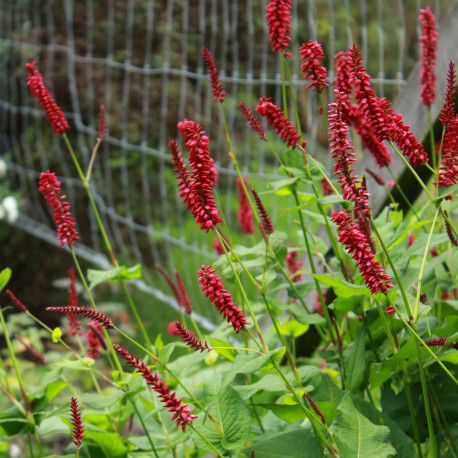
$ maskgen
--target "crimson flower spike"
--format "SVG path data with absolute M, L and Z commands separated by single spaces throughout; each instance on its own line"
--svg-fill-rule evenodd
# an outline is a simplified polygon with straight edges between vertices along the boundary
M 78 405 L 77 398 L 73 396 L 70 403 L 71 413 L 73 428 L 73 438 L 72 442 L 78 447 L 78 450 L 82 445 L 82 439 L 86 436 L 82 433 L 84 433 L 84 429 L 81 416 L 81 413 Z
M 209 75 L 211 83 L 213 97 L 212 101 L 223 102 L 226 94 L 223 89 L 212 55 L 208 48 L 203 47 L 202 51 L 203 59 Z
M 372 170 L 366 167 L 365 169 L 367 173 L 369 173 L 379 185 L 384 186 L 385 184 L 385 182 L 383 178 L 378 174 Z
M 5 291 L 13 304 L 19 311 L 24 313 L 28 313 L 28 310 L 26 306 L 9 290 Z
M 336 75 L 335 84 L 335 88 L 341 92 L 350 95 L 353 90 L 350 77 L 351 77 L 351 58 L 349 52 L 339 51 L 334 57 L 335 61 Z
M 284 52 L 289 46 L 291 27 L 291 0 L 272 0 L 266 7 L 267 12 L 266 17 L 268 21 L 269 34 L 272 45 L 273 51 L 278 52 Z M 285 51 L 285 57 L 291 57 L 291 53 Z
M 137 372 L 141 374 L 146 381 L 148 386 L 158 393 L 161 400 L 168 409 L 169 412 L 174 412 L 174 413 L 171 419 L 172 421 L 176 420 L 176 425 L 177 427 L 181 425 L 183 433 L 186 431 L 186 426 L 193 423 L 194 418 L 197 418 L 197 415 L 189 415 L 194 409 L 187 407 L 189 404 L 181 404 L 182 398 L 176 400 L 176 392 L 170 393 L 170 386 L 165 386 L 164 381 L 160 380 L 157 374 L 152 375 L 152 370 L 148 368 L 144 362 L 139 358 L 135 357 L 124 348 L 116 344 L 112 346 L 118 354 L 132 367 L 137 368 Z
M 27 84 L 32 95 L 37 99 L 46 115 L 56 135 L 62 134 L 63 133 L 70 128 L 64 115 L 54 100 L 49 91 L 45 86 L 42 77 L 37 68 L 36 61 L 32 61 L 26 64 L 26 68 L 28 73 Z
M 458 118 L 454 117 L 448 123 L 447 131 L 444 138 L 442 156 L 437 183 L 438 187 L 451 186 L 458 182 Z M 447 196 L 446 199 L 451 200 L 452 196 Z
M 309 40 L 309 42 L 303 44 L 300 49 L 300 56 L 302 60 L 301 68 L 305 78 L 312 82 L 306 88 L 314 87 L 315 92 L 321 93 L 325 87 L 329 86 L 326 81 L 327 75 L 327 68 L 321 65 L 320 61 L 324 59 L 322 47 L 318 42 Z
M 444 346 L 445 342 L 446 344 L 447 338 L 445 337 L 441 337 L 437 338 L 434 338 L 424 341 L 424 344 L 427 346 Z M 424 345 L 422 344 L 421 344 L 422 346 Z
M 69 306 L 73 307 L 78 306 L 78 300 L 77 295 L 75 274 L 74 269 L 70 268 L 68 272 L 69 280 Z M 81 336 L 82 332 L 81 331 L 81 321 L 77 318 L 77 314 L 69 314 L 67 315 L 69 326 L 72 336 L 79 335 Z
M 176 141 L 171 139 L 169 142 L 169 146 L 172 156 L 173 163 L 175 167 L 174 172 L 178 173 L 177 174 L 176 179 L 179 179 L 178 188 L 180 192 L 179 196 L 183 199 L 183 203 L 187 204 L 188 209 L 192 208 L 194 201 L 194 196 L 191 190 L 192 182 L 189 177 L 190 173 L 187 169 L 187 166 L 181 155 L 180 150 Z
M 343 118 L 343 99 L 346 95 L 335 89 L 335 102 L 329 105 L 330 109 L 328 113 L 330 144 L 332 157 L 336 159 L 334 163 L 335 175 L 339 176 L 338 182 L 343 192 L 343 196 L 346 200 L 353 201 L 365 214 L 370 215 L 370 209 L 368 199 L 369 194 L 363 184 L 363 180 L 359 179 L 356 175 L 352 175 L 354 168 L 350 168 L 352 163 L 356 161 L 351 142 L 347 139 L 349 127 Z
M 100 347 L 103 346 L 106 350 L 106 345 L 102 336 L 100 332 L 102 331 L 102 325 L 97 321 L 91 321 L 88 325 L 88 330 L 85 335 L 87 347 L 86 352 L 86 356 L 91 358 L 95 360 L 100 357 Z
M 439 119 L 444 127 L 448 128 L 449 123 L 455 118 L 455 107 L 456 85 L 456 77 L 455 66 L 454 62 L 450 60 L 448 72 L 447 83 L 443 106 Z
M 105 109 L 104 105 L 100 105 L 99 118 L 99 125 L 97 133 L 97 141 L 101 141 L 105 138 L 107 130 L 107 127 L 105 113 Z
M 224 288 L 220 278 L 214 274 L 215 270 L 210 267 L 211 266 L 206 267 L 202 264 L 202 270 L 198 270 L 199 279 L 199 283 L 201 283 L 201 290 L 205 291 L 205 296 L 209 297 L 210 301 L 214 303 L 217 309 L 222 313 L 224 318 L 227 318 L 227 322 L 231 323 L 236 333 L 239 333 L 246 325 L 250 325 L 251 323 L 247 321 L 242 310 L 239 309 L 233 300 L 231 295 Z
M 262 227 L 264 231 L 267 235 L 271 234 L 274 232 L 274 228 L 270 218 L 259 196 L 254 188 L 250 188 L 252 193 L 257 207 L 261 218 L 262 226 Z
M 248 107 L 244 102 L 240 101 L 239 106 L 246 119 L 252 128 L 259 136 L 261 140 L 266 141 L 268 140 L 265 136 L 265 131 L 261 123 L 254 115 Z
M 47 307 L 46 310 L 48 311 L 55 312 L 67 315 L 70 314 L 79 314 L 92 319 L 98 322 L 102 325 L 107 329 L 114 328 L 112 320 L 102 313 L 95 310 L 91 308 L 83 306 L 67 306 L 63 307 Z
M 47 365 L 48 363 L 47 359 L 39 352 L 34 348 L 22 339 L 20 335 L 16 334 L 15 333 L 15 338 L 20 341 L 27 351 L 33 358 L 38 364 Z
M 61 194 L 61 184 L 54 173 L 48 171 L 41 174 L 39 182 L 39 190 L 44 196 L 52 210 L 54 215 L 54 221 L 57 227 L 57 232 L 60 245 L 63 246 L 66 242 L 71 249 L 75 241 L 79 238 L 77 232 L 74 228 L 75 222 L 70 213 L 70 205 L 64 200 L 66 196 Z
M 339 226 L 339 242 L 343 243 L 345 247 L 355 261 L 366 284 L 370 288 L 372 295 L 381 291 L 386 295 L 388 288 L 394 287 L 391 282 L 391 277 L 385 274 L 379 262 L 375 260 L 373 252 L 371 250 L 370 245 L 365 235 L 357 225 L 353 221 L 351 216 L 345 210 L 340 212 L 334 211 L 331 220 Z
M 444 220 L 445 225 L 447 234 L 451 242 L 454 246 L 458 246 L 458 240 L 454 234 L 451 227 L 447 220 Z M 445 214 L 448 218 L 448 213 L 445 209 L 444 212 Z
M 319 417 L 321 418 L 323 425 L 326 425 L 326 420 L 323 414 L 319 409 L 316 404 L 313 400 L 309 394 L 310 393 L 305 392 L 305 395 L 312 408 Z
M 437 58 L 437 50 L 438 44 L 437 39 L 439 35 L 436 29 L 435 17 L 429 7 L 420 10 L 420 20 L 422 28 L 422 35 L 420 39 L 421 46 L 421 59 L 420 82 L 422 86 L 421 89 L 421 97 L 422 103 L 429 109 L 436 98 L 436 82 L 437 78 L 435 74 L 435 69 Z
M 296 128 L 294 126 L 285 116 L 283 111 L 271 102 L 271 97 L 263 97 L 258 102 L 256 109 L 262 116 L 267 118 L 268 121 L 281 137 L 283 142 L 293 149 L 299 145 L 305 148 L 306 146 L 306 141 L 301 142 L 302 138 L 297 132 Z
M 177 270 L 175 270 L 175 275 L 178 293 L 179 295 L 179 304 L 184 307 L 186 313 L 191 314 L 192 310 L 191 300 L 190 299 L 185 285 L 183 280 L 181 276 Z
M 298 282 L 302 280 L 302 274 L 297 274 L 297 273 L 303 265 L 302 261 L 295 259 L 297 258 L 299 254 L 297 250 L 293 250 L 288 253 L 286 257 L 286 263 L 293 282 Z
M 183 340 L 186 344 L 192 348 L 196 348 L 195 352 L 199 350 L 202 352 L 205 350 L 211 351 L 211 347 L 209 347 L 207 343 L 203 343 L 197 340 L 194 334 L 190 331 L 179 321 L 174 321 L 174 323 L 177 333 Z
M 241 229 L 244 234 L 251 234 L 255 232 L 255 228 L 254 224 L 253 215 L 250 204 L 246 195 L 243 187 L 239 178 L 237 178 L 236 181 L 238 187 L 239 195 L 239 210 L 238 217 Z M 245 176 L 243 176 L 244 183 L 247 190 L 248 188 L 248 182 Z

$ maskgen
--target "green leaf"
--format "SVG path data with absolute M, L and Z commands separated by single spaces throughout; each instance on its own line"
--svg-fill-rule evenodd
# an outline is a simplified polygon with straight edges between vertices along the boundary
M 364 378 L 365 360 L 365 345 L 366 323 L 365 321 L 353 344 L 350 348 L 344 362 L 345 366 L 348 387 L 352 393 L 356 392 L 360 386 Z
M 371 296 L 370 289 L 364 286 L 356 285 L 337 278 L 326 275 L 320 274 L 312 274 L 319 282 L 327 286 L 332 286 L 337 297 L 350 298 L 358 294 L 358 295 Z
M 300 322 L 295 320 L 291 320 L 284 323 L 279 326 L 279 330 L 282 335 L 290 336 L 291 337 L 296 338 L 304 334 L 309 329 L 309 325 L 300 323 Z
M 273 353 L 274 352 L 269 352 L 264 354 L 260 355 L 256 353 L 252 353 L 248 355 L 237 355 L 234 360 L 230 368 L 224 375 L 224 383 L 229 384 L 235 377 L 238 373 L 247 374 L 251 374 L 259 370 L 267 364 Z
M 277 191 L 281 189 L 282 188 L 287 187 L 296 182 L 298 179 L 297 177 L 293 177 L 291 178 L 283 179 L 275 181 L 269 184 L 268 187 L 272 189 L 273 191 Z
M 46 396 L 49 402 L 53 400 L 62 390 L 66 388 L 69 384 L 68 382 L 61 381 L 57 381 L 47 385 L 46 390 Z
M 293 304 L 288 307 L 290 311 L 293 315 L 296 320 L 303 324 L 308 325 L 316 325 L 321 326 L 325 324 L 325 318 L 317 313 L 310 314 L 305 311 L 303 305 L 298 303 Z
M 113 458 L 122 458 L 127 457 L 127 453 L 135 446 L 129 446 L 127 440 L 123 438 L 118 434 L 107 432 L 98 432 L 85 429 L 85 437 L 83 441 L 94 444 L 108 457 Z
M 353 402 L 350 394 L 346 394 L 342 400 L 338 407 L 338 414 L 334 422 L 331 427 L 338 449 L 340 458 L 385 458 L 396 453 L 389 441 L 390 437 L 390 430 L 387 426 L 375 425 L 356 408 Z
M 87 277 L 90 283 L 89 289 L 92 289 L 99 284 L 106 281 L 117 282 L 123 279 L 128 280 L 136 278 L 141 278 L 141 264 L 138 264 L 130 268 L 125 267 L 127 266 L 120 266 L 120 267 L 108 270 L 100 270 L 88 269 L 87 273 Z
M 52 332 L 52 341 L 55 343 L 59 342 L 60 337 L 62 336 L 62 332 L 60 328 L 58 327 L 56 327 Z
M 276 231 L 270 235 L 269 240 L 271 246 L 276 256 L 281 263 L 286 258 L 287 252 L 287 245 L 288 235 L 284 232 Z
M 287 395 L 282 398 L 282 403 L 285 405 L 297 405 L 297 402 L 294 396 L 292 395 Z M 299 399 L 302 398 L 305 392 L 304 389 L 300 388 L 302 389 L 298 389 L 296 393 Z
M 106 407 L 109 407 L 119 401 L 123 396 L 123 391 L 119 390 L 118 391 L 114 391 L 106 395 L 101 395 L 94 393 L 84 393 L 79 399 L 83 403 L 89 407 L 97 410 L 102 409 Z
M 273 414 L 279 418 L 292 424 L 304 419 L 306 415 L 301 406 L 297 405 L 269 404 L 258 404 L 262 407 L 272 411 Z
M 160 352 L 164 346 L 164 344 L 162 340 L 162 335 L 163 334 L 159 333 L 156 338 L 154 344 L 155 347 L 157 352 Z
M 0 273 L 0 291 L 2 291 L 8 283 L 10 279 L 11 275 L 12 272 L 10 268 L 4 268 Z
M 214 348 L 214 352 L 215 351 L 222 356 L 232 362 L 235 358 L 237 354 L 236 350 L 231 349 L 232 345 L 227 342 L 211 337 L 208 338 L 208 339 L 210 343 L 211 347 L 229 347 L 227 348 Z
M 304 172 L 304 160 L 302 152 L 298 149 L 288 149 L 283 152 L 284 162 L 287 168 L 294 168 L 300 170 L 303 174 Z
M 159 360 L 160 358 L 162 364 L 165 365 L 168 363 L 169 359 L 175 348 L 175 343 L 172 342 L 164 346 L 159 353 Z
M 213 422 L 208 419 L 204 422 L 203 414 L 193 423 L 209 441 L 213 445 L 219 450 L 233 450 L 243 445 L 248 438 L 250 430 L 251 418 L 250 412 L 239 394 L 230 386 L 221 387 L 222 382 L 220 377 L 215 377 L 204 385 L 204 393 L 207 400 L 211 402 L 210 413 L 219 424 L 223 437 L 219 434 Z M 198 447 L 208 451 L 212 451 L 210 447 L 193 431 L 192 433 L 194 442 Z
M 55 366 L 60 368 L 64 368 L 77 370 L 86 371 L 90 370 L 90 367 L 94 365 L 95 362 L 94 359 L 88 357 L 84 357 L 84 358 L 76 360 L 63 359 L 55 363 Z
M 322 455 L 316 444 L 312 426 L 308 423 L 300 426 L 292 425 L 280 431 L 269 431 L 255 439 L 253 445 L 243 451 L 248 457 L 252 447 L 256 457 L 269 458 L 276 458 L 280 457 L 285 458 L 317 458 L 322 456 Z

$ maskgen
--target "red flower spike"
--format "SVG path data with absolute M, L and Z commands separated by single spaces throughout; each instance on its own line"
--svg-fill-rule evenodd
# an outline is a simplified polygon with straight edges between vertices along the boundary
M 321 181 L 321 184 L 324 197 L 325 196 L 333 194 L 334 191 L 333 190 L 326 179 L 327 178 L 323 178 Z
M 60 313 L 68 315 L 69 314 L 79 314 L 92 319 L 98 322 L 102 325 L 107 329 L 114 328 L 111 318 L 110 320 L 106 315 L 91 308 L 83 306 L 67 306 L 65 307 L 47 307 L 46 310 L 48 311 Z
M 78 306 L 75 273 L 73 268 L 70 268 L 68 272 L 69 280 L 69 306 L 74 307 Z M 77 318 L 77 314 L 69 314 L 67 315 L 69 326 L 72 336 L 78 335 L 80 336 L 82 335 L 81 328 L 81 321 Z
M 440 337 L 438 338 L 433 338 L 425 341 L 424 344 L 427 346 L 442 346 L 446 343 L 447 339 L 446 337 Z M 423 346 L 423 344 L 419 344 L 422 346 Z
M 320 417 L 323 424 L 324 425 L 326 424 L 326 420 L 324 416 L 315 403 L 309 394 L 310 393 L 305 392 L 305 396 L 310 404 L 312 408 L 319 417 Z
M 226 94 L 223 89 L 213 58 L 209 49 L 204 47 L 202 50 L 203 59 L 209 75 L 211 83 L 213 97 L 212 101 L 223 102 Z
M 13 304 L 19 311 L 24 313 L 28 313 L 28 310 L 26 306 L 18 299 L 16 297 L 10 290 L 5 291 Z
M 180 299 L 179 302 L 180 305 L 185 308 L 185 312 L 189 314 L 192 312 L 192 308 L 191 301 L 188 294 L 186 287 L 178 271 L 175 270 L 175 276 L 177 285 L 177 289 L 179 294 Z
M 99 125 L 97 133 L 97 141 L 101 141 L 105 138 L 107 130 L 107 127 L 105 113 L 105 109 L 104 105 L 100 105 L 99 118 Z
M 291 27 L 291 0 L 272 0 L 266 7 L 267 12 L 266 17 L 268 21 L 269 34 L 272 45 L 273 51 L 278 52 L 284 52 L 289 46 Z M 285 57 L 291 57 L 290 52 L 285 52 Z
M 374 259 L 374 255 L 370 247 L 370 245 L 365 235 L 353 221 L 351 216 L 348 215 L 347 211 L 334 211 L 331 220 L 339 226 L 339 242 L 342 242 L 347 250 L 355 261 L 366 284 L 370 288 L 372 295 L 381 291 L 386 295 L 388 288 L 394 287 L 391 282 L 391 277 L 385 274 L 379 262 Z
M 352 94 L 351 73 L 351 60 L 350 53 L 341 51 L 334 56 L 335 60 L 336 73 L 335 88 L 340 91 L 348 95 Z
M 244 191 L 243 187 L 239 178 L 237 178 L 236 181 L 239 193 L 239 210 L 238 217 L 241 229 L 244 234 L 251 234 L 255 232 L 255 228 L 254 224 L 253 215 L 250 204 L 246 195 Z M 243 176 L 245 187 L 248 191 L 248 182 L 245 176 Z
M 274 228 L 270 218 L 259 196 L 255 190 L 254 188 L 250 188 L 252 193 L 257 207 L 261 218 L 262 226 L 262 227 L 264 231 L 267 235 L 271 234 L 274 232 Z
M 152 372 L 141 359 L 135 357 L 124 348 L 116 344 L 112 346 L 118 354 L 132 367 L 136 368 L 138 373 L 140 373 L 150 387 L 158 393 L 162 403 L 167 407 L 169 412 L 174 412 L 174 413 L 171 419 L 172 421 L 176 420 L 176 425 L 177 427 L 181 425 L 183 433 L 186 431 L 186 426 L 193 423 L 194 418 L 197 418 L 197 415 L 189 415 L 194 409 L 187 407 L 189 404 L 181 404 L 182 398 L 176 400 L 176 392 L 170 393 L 170 386 L 165 386 L 164 381 L 160 380 L 157 374 L 152 375 Z
M 85 431 L 83 425 L 80 410 L 78 405 L 77 398 L 73 396 L 70 403 L 71 413 L 73 428 L 73 438 L 72 442 L 78 447 L 78 450 L 82 445 L 82 439 L 86 436 L 82 433 Z
M 386 313 L 388 314 L 392 314 L 395 313 L 395 308 L 392 306 L 388 306 L 386 309 Z
M 217 252 L 218 256 L 224 255 L 225 253 L 221 243 L 218 238 L 215 238 L 213 241 L 212 245 L 216 252 Z
M 14 334 L 15 338 L 20 341 L 23 346 L 24 346 L 26 350 L 38 364 L 45 365 L 49 364 L 48 363 L 47 359 L 39 352 L 34 348 L 26 342 L 17 334 Z
M 167 326 L 167 334 L 171 335 L 175 335 L 180 336 L 180 335 L 176 326 L 175 321 L 171 322 L 169 322 Z
M 322 47 L 318 42 L 309 40 L 309 42 L 303 44 L 300 49 L 300 56 L 302 60 L 301 68 L 305 78 L 312 82 L 306 88 L 314 87 L 315 92 L 321 93 L 325 87 L 330 86 L 326 81 L 327 75 L 327 71 L 326 67 L 322 66 L 320 61 L 324 59 Z
M 451 242 L 454 246 L 458 246 L 458 241 L 450 225 L 447 220 L 444 220 L 445 225 L 447 234 Z M 444 212 L 445 214 L 448 218 L 448 213 L 445 209 Z
M 296 274 L 296 273 L 303 265 L 302 261 L 296 260 L 296 259 L 298 255 L 299 254 L 297 250 L 296 250 L 289 252 L 286 257 L 286 263 L 293 282 L 298 282 L 302 280 L 302 274 Z
M 185 119 L 184 121 L 178 123 L 178 127 L 184 139 L 190 155 L 189 160 L 192 170 L 192 176 L 189 180 L 187 176 L 181 174 L 180 185 L 186 177 L 186 185 L 192 197 L 188 205 L 197 222 L 202 230 L 208 231 L 222 221 L 215 203 L 213 192 L 213 186 L 217 180 L 217 172 L 213 161 L 210 157 L 208 148 L 209 140 L 199 125 L 194 122 Z M 184 190 L 182 185 L 179 190 Z
M 224 288 L 220 278 L 214 274 L 215 270 L 210 267 L 211 266 L 206 267 L 202 264 L 202 270 L 198 270 L 199 278 L 199 283 L 201 283 L 201 290 L 205 291 L 205 296 L 209 297 L 210 301 L 214 303 L 217 309 L 222 313 L 224 318 L 227 318 L 227 322 L 231 323 L 236 333 L 239 333 L 246 325 L 250 325 L 251 323 L 247 321 L 243 313 L 233 301 L 232 297 Z
M 103 338 L 100 333 L 102 329 L 102 325 L 97 321 L 93 321 L 88 324 L 88 330 L 85 335 L 87 347 L 86 352 L 86 356 L 95 360 L 100 357 L 100 348 L 103 342 L 104 344 Z
M 65 195 L 60 196 L 61 190 L 61 183 L 57 179 L 55 174 L 48 171 L 40 175 L 39 185 L 39 190 L 44 196 L 52 210 L 54 215 L 54 221 L 57 227 L 57 232 L 60 246 L 63 246 L 66 242 L 71 249 L 75 241 L 79 238 L 77 232 L 74 228 L 75 222 L 69 211 L 70 209 L 68 202 L 64 201 Z
M 454 62 L 450 59 L 449 65 L 446 91 L 444 97 L 444 101 L 442 110 L 439 119 L 443 125 L 447 128 L 452 119 L 455 118 L 455 107 L 456 85 L 456 77 L 455 66 Z
M 170 150 L 172 154 L 172 159 L 175 167 L 173 171 L 177 173 L 176 179 L 179 179 L 178 188 L 180 192 L 179 196 L 183 199 L 183 203 L 187 204 L 188 209 L 192 208 L 194 201 L 194 196 L 191 190 L 192 182 L 189 177 L 190 173 L 187 169 L 186 163 L 184 161 L 181 154 L 176 141 L 174 140 L 170 140 L 169 145 Z
M 266 141 L 268 140 L 265 136 L 265 131 L 261 123 L 254 115 L 245 103 L 241 101 L 240 103 L 239 101 L 239 106 L 246 119 L 252 128 L 259 136 L 261 140 Z
M 27 84 L 29 87 L 30 93 L 37 99 L 46 115 L 56 135 L 62 134 L 63 133 L 70 128 L 64 115 L 54 100 L 49 91 L 44 84 L 42 76 L 39 72 L 35 61 L 32 61 L 26 64 L 26 68 L 28 73 Z
M 420 82 L 422 86 L 421 91 L 421 99 L 423 104 L 429 108 L 436 99 L 436 79 L 435 70 L 437 58 L 437 50 L 438 44 L 437 39 L 439 35 L 436 29 L 435 17 L 428 6 L 427 8 L 420 10 L 420 17 L 419 17 L 422 27 L 422 35 L 420 39 L 421 46 L 421 59 Z
M 442 158 L 438 178 L 438 186 L 441 187 L 455 185 L 458 181 L 458 118 L 454 117 L 449 121 L 443 144 Z M 450 200 L 452 196 L 447 196 L 446 199 Z
M 296 129 L 290 121 L 284 115 L 283 111 L 271 102 L 271 97 L 264 97 L 259 100 L 256 109 L 262 116 L 267 118 L 268 121 L 281 137 L 283 142 L 293 149 L 299 145 L 305 148 L 306 146 L 306 141 L 301 142 L 302 138 L 297 132 Z
M 338 182 L 343 192 L 343 196 L 346 200 L 353 201 L 365 214 L 370 215 L 370 209 L 368 199 L 369 195 L 363 183 L 363 180 L 359 179 L 356 175 L 352 175 L 354 168 L 350 168 L 351 164 L 356 161 L 355 157 L 354 148 L 347 138 L 349 130 L 349 125 L 343 120 L 343 100 L 346 95 L 335 90 L 335 102 L 329 105 L 330 109 L 328 113 L 330 142 L 332 157 L 336 159 L 334 164 L 335 174 L 339 176 Z
M 366 167 L 365 170 L 368 174 L 369 173 L 379 185 L 384 186 L 385 184 L 385 182 L 383 178 L 375 172 L 370 169 Z
M 182 323 L 178 321 L 173 321 L 174 324 L 177 331 L 177 335 L 181 337 L 185 343 L 196 351 L 200 350 L 201 353 L 205 350 L 211 351 L 211 347 L 209 347 L 207 343 L 203 343 L 197 340 L 194 334 L 190 331 L 184 327 Z

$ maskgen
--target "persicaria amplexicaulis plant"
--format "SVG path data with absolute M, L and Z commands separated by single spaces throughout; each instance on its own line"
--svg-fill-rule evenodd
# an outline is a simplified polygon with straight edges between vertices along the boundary
M 443 136 L 432 129 L 436 152 L 429 161 L 423 142 L 426 134 L 394 111 L 394 104 L 377 91 L 357 43 L 329 57 L 325 42 L 291 43 L 292 11 L 300 10 L 290 0 L 266 1 L 266 23 L 282 76 L 281 87 L 260 96 L 255 110 L 252 99 L 239 102 L 240 94 L 225 94 L 214 59 L 206 47 L 202 51 L 213 99 L 223 138 L 206 135 L 210 120 L 175 119 L 177 138 L 169 141 L 171 177 L 166 188 L 171 203 L 178 195 L 186 206 L 167 216 L 173 238 L 176 224 L 186 230 L 185 248 L 192 247 L 193 257 L 159 244 L 157 270 L 166 280 L 163 298 L 173 306 L 164 314 L 153 297 L 145 301 L 128 281 L 132 271 L 118 261 L 92 191 L 97 185 L 96 175 L 88 186 L 93 160 L 101 142 L 108 140 L 104 106 L 100 107 L 98 129 L 94 129 L 93 154 L 86 173 L 78 151 L 72 152 L 113 269 L 85 274 L 79 263 L 75 223 L 55 173 L 43 172 L 38 186 L 52 210 L 60 244 L 69 247 L 76 267 L 68 270 L 68 306 L 45 308 L 67 316 L 64 332 L 34 317 L 35 303 L 28 308 L 9 291 L 5 310 L 24 313 L 6 323 L 0 309 L 1 331 L 6 344 L 0 372 L 2 433 L 43 456 L 57 445 L 41 434 L 68 409 L 68 393 L 86 392 L 81 396 L 85 425 L 75 395 L 71 401 L 71 435 L 78 452 L 99 456 L 151 455 L 160 458 L 171 456 L 282 456 L 387 457 L 456 456 L 455 417 L 451 401 L 456 397 L 456 333 L 455 324 L 457 263 L 456 188 L 458 181 L 458 119 L 455 112 L 456 77 L 454 64 L 435 75 L 439 52 L 435 19 L 429 7 L 421 10 L 420 78 L 417 101 L 427 115 L 442 121 Z M 55 132 L 68 144 L 66 119 L 45 87 L 34 62 L 27 65 L 29 88 L 39 101 Z M 121 285 L 115 304 L 109 301 L 98 312 L 98 280 L 105 277 Z M 322 108 L 313 120 L 325 133 L 313 140 L 303 125 L 308 102 L 317 97 Z M 441 113 L 436 108 L 436 80 L 448 78 Z M 304 78 L 296 94 L 291 64 L 300 61 Z M 273 155 L 263 163 L 262 177 L 251 166 L 264 150 Z M 248 131 L 253 130 L 249 145 L 240 140 L 238 125 Z M 227 110 L 239 103 L 239 119 L 232 120 Z M 76 282 L 86 289 L 79 296 L 92 307 L 79 305 Z M 221 154 L 213 158 L 213 143 L 225 142 Z M 43 329 L 38 333 L 27 327 L 32 319 Z M 387 203 L 376 206 L 370 195 L 383 198 Z M 0 272 L 0 286 L 7 282 L 8 271 Z M 201 230 L 186 231 L 194 219 Z M 135 322 L 121 308 L 128 303 Z M 57 320 L 62 317 L 44 313 L 44 319 Z M 413 181 L 425 192 L 416 196 Z M 187 116 L 197 116 L 192 107 L 186 107 Z

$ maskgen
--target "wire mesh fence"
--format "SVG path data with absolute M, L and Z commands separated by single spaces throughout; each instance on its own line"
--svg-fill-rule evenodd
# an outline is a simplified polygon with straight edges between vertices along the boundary
M 253 109 L 258 98 L 267 95 L 281 105 L 281 68 L 278 56 L 271 51 L 265 19 L 265 0 L 113 0 L 101 1 L 43 0 L 0 0 L 0 151 L 8 166 L 7 184 L 20 198 L 20 216 L 15 225 L 41 238 L 57 243 L 49 216 L 38 194 L 37 183 L 40 172 L 49 169 L 57 172 L 72 206 L 77 209 L 77 221 L 81 239 L 78 248 L 81 255 L 102 267 L 108 266 L 95 220 L 73 171 L 71 160 L 61 139 L 54 136 L 42 112 L 27 90 L 25 63 L 36 59 L 46 83 L 71 124 L 70 137 L 75 150 L 87 168 L 97 131 L 99 105 L 105 105 L 109 132 L 96 158 L 91 184 L 101 214 L 117 253 L 124 262 L 140 262 L 149 269 L 155 264 L 179 268 L 187 285 L 196 285 L 196 268 L 215 259 L 212 242 L 187 215 L 177 193 L 167 146 L 168 139 L 177 137 L 176 122 L 185 118 L 199 122 L 207 132 L 220 177 L 217 187 L 221 207 L 228 222 L 234 219 L 237 210 L 233 198 L 236 174 L 229 159 L 220 107 L 213 103 L 201 52 L 204 46 L 211 50 L 227 93 L 224 108 L 242 169 L 251 184 L 262 190 L 277 173 L 274 160 L 250 129 L 237 107 L 241 99 Z M 418 58 L 419 10 L 428 3 L 417 0 L 343 0 L 293 0 L 292 83 L 296 88 L 301 120 L 310 150 L 327 161 L 327 138 L 319 120 L 317 100 L 301 76 L 298 47 L 311 38 L 323 44 L 330 81 L 334 76 L 334 55 L 355 43 L 359 46 L 378 93 L 393 98 L 402 88 L 409 72 Z M 174 303 L 159 291 L 157 276 L 151 275 L 137 285 L 163 302 Z M 453 1 L 437 0 L 429 3 L 439 21 Z M 272 195 L 269 208 L 274 219 L 281 210 L 276 197 Z

